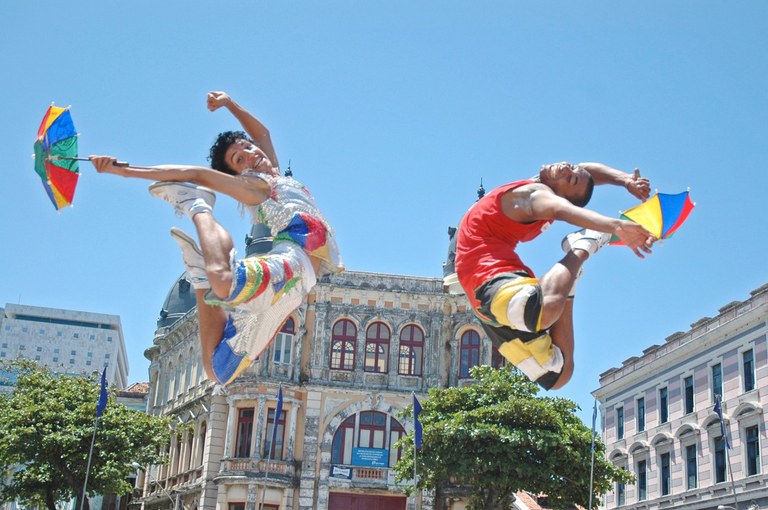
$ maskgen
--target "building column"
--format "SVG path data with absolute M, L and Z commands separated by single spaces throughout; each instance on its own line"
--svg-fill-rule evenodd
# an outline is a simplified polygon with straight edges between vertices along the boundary
M 317 474 L 316 473 L 320 451 L 321 439 L 319 435 L 319 430 L 321 398 L 321 392 L 307 391 L 307 407 L 305 415 L 306 422 L 304 436 L 304 453 L 301 474 L 299 482 L 299 510 L 324 510 L 327 506 L 327 499 L 321 504 L 318 500 Z
M 213 479 L 220 469 L 220 460 L 229 455 L 230 449 L 230 436 L 232 414 L 228 400 L 221 394 L 212 394 L 210 401 L 210 410 L 207 416 L 207 424 L 204 448 L 202 480 L 204 480 L 200 493 L 198 509 L 207 509 L 220 508 L 226 510 L 226 485 L 223 485 L 221 492 Z

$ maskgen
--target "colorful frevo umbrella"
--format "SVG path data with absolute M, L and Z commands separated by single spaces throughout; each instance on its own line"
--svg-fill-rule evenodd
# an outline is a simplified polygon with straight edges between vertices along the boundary
M 621 219 L 629 220 L 639 224 L 645 228 L 659 240 L 669 238 L 685 222 L 695 205 L 690 199 L 689 191 L 675 194 L 656 193 L 653 197 L 635 207 L 621 213 Z M 615 235 L 611 240 L 611 244 L 622 244 Z
M 69 109 L 50 105 L 40 125 L 34 145 L 35 171 L 39 176 L 48 195 L 57 210 L 72 203 L 79 175 L 79 165 L 77 156 L 78 148 L 78 136 L 73 124 Z

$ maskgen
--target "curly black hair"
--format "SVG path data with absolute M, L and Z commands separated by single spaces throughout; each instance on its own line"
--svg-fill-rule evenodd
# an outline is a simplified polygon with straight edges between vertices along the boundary
M 231 175 L 235 175 L 235 172 L 230 168 L 225 159 L 226 151 L 232 144 L 241 140 L 245 140 L 255 144 L 243 131 L 227 131 L 219 134 L 210 149 L 208 159 L 212 168 L 221 172 Z

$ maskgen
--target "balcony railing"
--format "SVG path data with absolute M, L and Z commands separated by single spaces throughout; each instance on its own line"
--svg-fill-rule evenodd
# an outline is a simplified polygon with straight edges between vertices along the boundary
M 236 458 L 232 459 L 222 459 L 219 474 L 226 475 L 240 473 L 258 474 L 263 475 L 268 472 L 270 476 L 292 479 L 296 478 L 297 472 L 300 468 L 300 463 L 292 461 L 257 459 L 249 459 Z

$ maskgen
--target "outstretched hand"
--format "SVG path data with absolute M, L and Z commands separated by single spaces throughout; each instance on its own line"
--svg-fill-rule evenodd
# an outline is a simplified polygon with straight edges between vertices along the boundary
M 634 175 L 625 183 L 626 188 L 630 194 L 643 201 L 647 200 L 650 195 L 650 183 L 649 179 L 640 176 L 638 171 L 636 170 Z
M 91 155 L 88 158 L 94 166 L 98 173 L 105 173 L 118 175 L 122 175 L 125 165 L 117 165 L 118 161 L 117 158 L 110 156 L 98 156 Z
M 218 91 L 212 91 L 207 94 L 207 106 L 209 110 L 213 112 L 223 106 L 227 105 L 231 102 L 231 98 L 226 92 Z
M 624 220 L 621 227 L 615 231 L 615 235 L 640 258 L 644 258 L 646 254 L 652 254 L 651 247 L 657 239 L 643 227 L 636 223 Z

